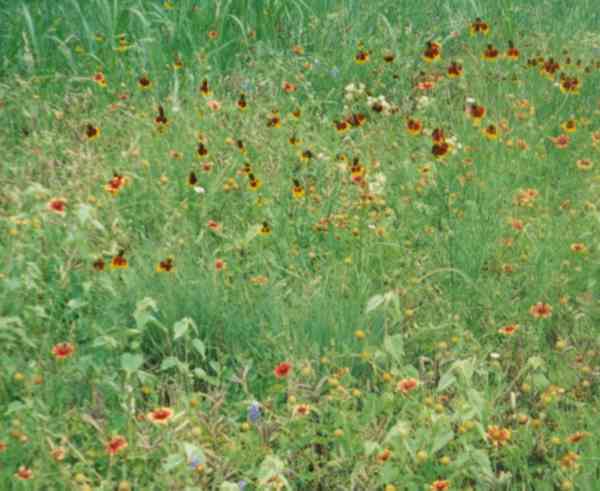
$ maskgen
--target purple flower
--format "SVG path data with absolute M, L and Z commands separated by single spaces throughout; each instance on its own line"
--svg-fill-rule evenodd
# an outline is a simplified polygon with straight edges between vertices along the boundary
M 250 422 L 255 423 L 259 420 L 261 416 L 261 412 L 260 405 L 258 402 L 255 401 L 249 406 L 248 411 L 248 418 Z
M 243 491 L 245 488 L 247 484 L 248 483 L 244 480 L 240 480 L 238 483 L 238 484 L 240 491 Z

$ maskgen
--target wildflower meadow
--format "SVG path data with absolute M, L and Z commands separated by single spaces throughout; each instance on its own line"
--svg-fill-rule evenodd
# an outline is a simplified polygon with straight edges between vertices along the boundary
M 595 0 L 370 0 L 4 0 L 0 12 L 0 490 L 307 490 L 311 491 L 600 490 L 600 15 Z

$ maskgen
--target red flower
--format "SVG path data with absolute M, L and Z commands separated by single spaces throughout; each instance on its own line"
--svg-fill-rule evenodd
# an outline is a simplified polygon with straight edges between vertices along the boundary
M 284 378 L 288 376 L 291 371 L 292 367 L 291 363 L 285 362 L 280 362 L 274 370 L 275 377 L 278 378 Z
M 155 409 L 146 415 L 147 419 L 154 423 L 163 425 L 167 423 L 173 415 L 173 410 L 169 408 L 165 407 Z
M 215 261 L 215 269 L 218 273 L 226 268 L 226 264 L 224 260 L 219 258 L 218 257 Z
M 61 197 L 57 197 L 59 198 L 54 198 L 49 201 L 47 205 L 48 210 L 54 213 L 61 215 L 65 215 L 66 205 L 66 199 Z
M 67 342 L 57 343 L 52 349 L 52 352 L 56 358 L 60 360 L 65 359 L 71 356 L 75 352 L 75 348 L 71 343 Z
M 106 446 L 106 450 L 110 455 L 114 455 L 126 448 L 127 448 L 128 444 L 127 440 L 122 436 L 117 435 L 112 438 L 107 442 Z
M 399 381 L 396 387 L 398 391 L 405 395 L 418 387 L 419 383 L 418 379 L 412 378 L 406 378 Z
M 23 465 L 21 465 L 18 470 L 15 474 L 15 477 L 20 480 L 27 480 L 31 479 L 33 475 L 33 471 L 29 468 Z
M 542 302 L 538 302 L 538 303 L 532 306 L 531 307 L 529 313 L 535 318 L 540 318 L 545 319 L 550 317 L 552 313 L 552 307 L 548 304 Z

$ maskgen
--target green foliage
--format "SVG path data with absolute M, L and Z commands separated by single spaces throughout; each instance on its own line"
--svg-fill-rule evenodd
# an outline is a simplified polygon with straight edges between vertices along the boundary
M 594 489 L 598 470 L 597 413 L 600 246 L 598 147 L 599 19 L 592 2 L 509 2 L 376 0 L 368 5 L 358 0 L 160 0 L 43 0 L 2 5 L 0 16 L 0 145 L 3 149 L 0 202 L 0 340 L 3 350 L 0 377 L 0 482 L 44 490 L 50 481 L 58 489 L 241 489 L 311 489 L 445 489 L 510 489 Z M 505 53 L 510 39 L 521 52 L 519 60 L 484 60 L 489 43 Z M 469 36 L 469 27 L 478 16 L 491 24 L 489 36 Z M 427 63 L 423 56 L 430 40 L 440 44 L 442 60 Z M 582 82 L 577 95 L 561 87 L 561 74 Z M 551 78 L 538 58 L 558 60 L 562 68 Z M 448 78 L 452 60 L 464 68 L 461 78 Z M 450 143 L 448 154 L 436 159 L 434 143 Z M 474 102 L 487 109 L 481 122 L 470 113 Z M 412 136 L 408 120 L 421 121 L 425 131 Z

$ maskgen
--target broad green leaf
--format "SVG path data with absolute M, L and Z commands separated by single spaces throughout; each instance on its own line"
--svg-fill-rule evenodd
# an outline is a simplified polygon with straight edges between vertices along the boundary
M 172 368 L 178 366 L 179 362 L 179 360 L 175 357 L 171 356 L 164 359 L 161 364 L 160 368 L 161 372 Z
M 183 464 L 184 463 L 184 459 L 182 455 L 178 454 L 172 454 L 168 456 L 166 460 L 163 464 L 163 470 L 168 472 Z
M 127 353 L 123 353 L 121 357 L 121 368 L 127 372 L 134 372 L 139 369 L 143 365 L 144 361 L 143 355 L 139 354 Z
M 409 422 L 405 421 L 398 421 L 389 431 L 386 436 L 384 440 L 385 443 L 397 443 L 402 440 L 406 439 L 410 434 L 411 426 Z
M 194 338 L 192 341 L 192 346 L 196 349 L 203 359 L 206 359 L 206 347 L 202 340 L 198 339 L 199 338 Z
M 157 321 L 153 314 L 157 312 L 158 308 L 155 300 L 149 297 L 144 298 L 144 299 L 137 303 L 135 311 L 133 315 L 137 325 L 138 329 L 143 329 L 148 323 Z
M 470 386 L 475 367 L 475 358 L 468 358 L 470 359 L 460 360 L 454 362 L 451 369 L 461 377 L 463 383 Z
M 454 437 L 454 433 L 451 428 L 449 424 L 439 424 L 439 426 L 435 429 L 433 437 L 433 442 L 431 450 L 432 453 L 436 453 L 447 445 Z
M 365 441 L 364 443 L 365 453 L 367 457 L 371 455 L 380 448 L 379 444 L 377 442 L 373 441 Z
M 444 391 L 456 383 L 456 378 L 453 374 L 451 369 L 442 375 L 438 384 L 437 390 L 438 392 L 442 392 Z
M 401 334 L 398 334 L 390 336 L 385 336 L 384 341 L 384 349 L 396 362 L 400 362 L 404 354 L 404 343 L 403 338 Z
M 533 385 L 536 390 L 545 390 L 550 384 L 550 382 L 544 374 L 540 373 L 537 373 L 533 374 L 532 379 Z
M 385 299 L 384 295 L 378 294 L 373 296 L 368 300 L 365 311 L 368 313 L 374 310 L 384 303 Z
M 545 363 L 542 357 L 538 356 L 533 356 L 529 358 L 527 363 L 533 370 L 537 370 L 543 367 L 544 367 Z
M 173 327 L 174 333 L 173 339 L 176 340 L 181 337 L 185 335 L 190 328 L 197 330 L 195 322 L 191 318 L 187 317 L 176 322 Z
M 480 392 L 471 388 L 467 390 L 467 398 L 469 402 L 473 408 L 477 413 L 479 419 L 481 420 L 485 407 L 485 402 L 483 397 Z

